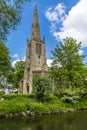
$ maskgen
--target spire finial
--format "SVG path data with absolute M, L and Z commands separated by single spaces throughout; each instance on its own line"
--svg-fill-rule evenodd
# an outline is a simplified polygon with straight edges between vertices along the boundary
M 34 14 L 32 27 L 32 31 L 31 38 L 36 38 L 40 39 L 40 29 L 38 20 L 38 16 L 37 5 L 35 3 L 34 8 Z
M 38 10 L 37 9 L 37 4 L 35 2 L 34 7 L 34 9 Z
M 38 16 L 37 5 L 35 3 L 34 10 L 34 16 L 33 23 L 38 23 Z

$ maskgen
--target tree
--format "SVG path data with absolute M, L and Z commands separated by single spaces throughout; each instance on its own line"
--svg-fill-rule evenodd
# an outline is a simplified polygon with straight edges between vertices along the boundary
M 34 78 L 33 85 L 35 93 L 36 93 L 37 99 L 40 103 L 41 102 L 43 101 L 44 94 L 52 91 L 53 89 L 53 84 L 52 79 L 47 76 L 37 76 L 35 77 Z
M 0 42 L 0 87 L 7 87 L 7 84 L 11 83 L 11 78 L 9 81 L 9 77 L 11 77 L 12 72 L 12 68 L 10 60 L 9 51 L 8 49 L 3 42 Z
M 14 75 L 14 81 L 13 86 L 14 88 L 18 88 L 20 80 L 23 78 L 24 73 L 25 61 L 17 61 L 15 65 L 15 66 L 14 70 L 15 68 Z
M 61 87 L 83 87 L 86 82 L 87 78 L 87 70 L 85 66 L 82 61 L 83 61 L 84 56 L 81 56 L 79 53 L 79 51 L 81 47 L 81 43 L 77 43 L 77 41 L 75 39 L 71 38 L 66 38 L 63 43 L 60 43 L 60 45 L 56 47 L 54 51 L 52 52 L 54 57 L 53 58 L 53 64 L 51 70 L 52 71 L 51 75 L 54 79 L 56 83 L 56 86 Z
M 9 31 L 16 29 L 16 26 L 20 23 L 22 10 L 23 8 L 24 2 L 28 1 L 30 0 L 0 0 L 0 41 L 5 41 L 7 39 L 7 35 L 11 32 Z

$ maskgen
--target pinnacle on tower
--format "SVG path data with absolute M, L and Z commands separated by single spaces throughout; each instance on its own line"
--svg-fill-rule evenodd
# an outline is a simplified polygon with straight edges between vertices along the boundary
M 35 3 L 34 11 L 34 15 L 33 19 L 32 28 L 31 39 L 40 39 L 40 29 L 38 19 L 38 13 L 36 4 Z

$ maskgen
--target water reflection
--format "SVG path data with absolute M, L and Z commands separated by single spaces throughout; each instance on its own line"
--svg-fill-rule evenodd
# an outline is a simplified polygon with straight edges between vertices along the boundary
M 8 119 L 10 120 L 4 119 L 0 119 L 0 130 L 86 130 L 87 128 L 87 111 L 83 111 L 81 112 L 69 113 L 60 115 L 50 116 L 38 117 L 34 118 L 22 119 L 18 118 L 20 119 Z

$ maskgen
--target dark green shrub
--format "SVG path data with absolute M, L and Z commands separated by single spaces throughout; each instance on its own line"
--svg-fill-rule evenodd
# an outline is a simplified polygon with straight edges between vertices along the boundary
M 44 101 L 43 100 L 44 94 L 49 93 L 51 93 L 53 89 L 53 84 L 52 79 L 51 79 L 47 76 L 37 76 L 39 77 L 35 77 L 34 80 L 33 84 L 34 90 L 34 91 L 36 94 L 37 100 L 40 102 Z

